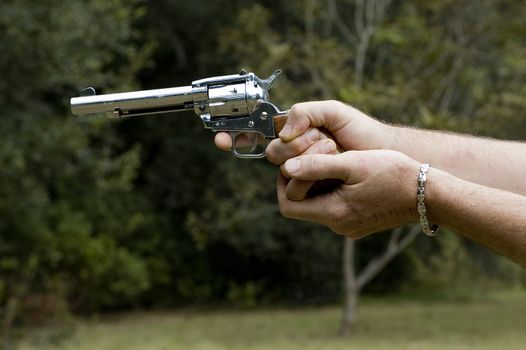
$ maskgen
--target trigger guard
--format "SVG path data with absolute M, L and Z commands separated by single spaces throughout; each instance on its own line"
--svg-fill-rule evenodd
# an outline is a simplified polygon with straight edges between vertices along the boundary
M 256 159 L 260 159 L 265 157 L 265 152 L 257 153 L 253 153 L 257 148 L 259 144 L 258 142 L 258 138 L 256 137 L 253 142 L 249 151 L 250 152 L 239 153 L 236 147 L 236 140 L 240 135 L 245 134 L 249 135 L 253 134 L 257 136 L 259 135 L 263 136 L 264 144 L 264 151 L 269 141 L 265 138 L 263 133 L 258 132 L 254 131 L 255 132 L 229 132 L 232 140 L 232 151 L 236 157 L 241 158 Z

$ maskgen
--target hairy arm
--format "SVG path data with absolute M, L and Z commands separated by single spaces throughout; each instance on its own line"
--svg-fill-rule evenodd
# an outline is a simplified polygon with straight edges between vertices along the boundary
M 473 183 L 459 178 L 440 170 L 431 168 L 428 178 L 426 204 L 428 208 L 428 215 L 432 221 L 450 229 L 484 245 L 498 253 L 504 255 L 526 267 L 526 197 L 513 193 Z
M 526 143 L 522 142 L 506 141 L 435 131 L 416 129 L 404 127 L 389 127 L 391 137 L 386 139 L 385 148 L 399 151 L 406 154 L 419 162 L 429 162 L 433 166 L 444 170 L 462 179 L 482 185 L 520 194 L 526 195 L 526 180 L 524 176 L 526 172 Z

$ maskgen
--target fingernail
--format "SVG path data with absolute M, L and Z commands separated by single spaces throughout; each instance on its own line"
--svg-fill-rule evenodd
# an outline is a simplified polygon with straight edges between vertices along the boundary
M 285 168 L 289 174 L 295 174 L 293 173 L 299 172 L 298 171 L 300 167 L 300 160 L 294 158 L 286 161 L 284 165 L 285 167 Z
M 280 137 L 289 137 L 292 132 L 292 127 L 290 125 L 286 124 L 285 125 L 279 134 Z
M 327 140 L 322 146 L 322 152 L 326 154 L 332 154 L 336 149 L 336 147 L 333 141 L 329 140 Z
M 314 129 L 309 130 L 307 134 L 307 137 L 309 141 L 313 142 L 317 141 L 320 137 L 320 133 L 319 133 L 318 129 L 312 128 Z

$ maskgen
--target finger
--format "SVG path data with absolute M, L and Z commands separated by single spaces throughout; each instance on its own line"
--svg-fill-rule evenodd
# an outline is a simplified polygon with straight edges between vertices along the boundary
M 292 178 L 288 183 L 285 191 L 288 199 L 293 200 L 302 200 L 306 198 L 310 190 L 316 181 L 302 180 Z M 307 149 L 304 154 L 333 154 L 337 151 L 337 147 L 334 141 L 330 139 L 325 139 L 319 141 Z
M 342 112 L 346 107 L 343 103 L 335 101 L 315 101 L 296 104 L 291 108 L 287 115 L 287 119 L 285 124 L 278 136 L 285 142 L 288 142 L 302 134 L 306 131 L 309 126 L 316 127 L 322 127 L 326 129 L 332 134 L 346 125 L 349 119 L 342 117 L 346 114 Z
M 344 182 L 349 182 L 350 169 L 351 167 L 349 163 L 351 158 L 344 153 L 337 155 L 329 155 L 319 154 L 298 156 L 298 157 L 287 160 L 281 167 L 281 171 L 286 177 L 304 180 L 309 180 L 338 179 L 346 181 Z
M 266 156 L 269 161 L 277 165 L 281 164 L 288 159 L 303 153 L 310 147 L 326 136 L 317 129 L 315 128 L 310 128 L 305 133 L 289 142 L 284 142 L 278 138 L 269 143 L 266 150 Z
M 240 133 L 235 136 L 234 141 L 232 141 L 232 135 L 224 132 L 219 132 L 215 137 L 215 142 L 217 147 L 223 150 L 230 151 L 234 147 L 240 153 L 251 153 L 251 151 L 246 151 L 246 149 L 250 150 L 265 142 L 263 135 L 258 133 L 252 132 Z
M 285 191 L 286 195 L 289 200 L 299 201 L 304 200 L 312 187 L 315 183 L 315 181 L 305 180 L 294 179 L 290 179 L 290 180 L 286 187 Z
M 338 154 L 339 152 L 339 148 L 335 141 L 333 139 L 329 138 L 324 138 L 322 135 L 322 139 L 318 141 L 309 147 L 308 149 L 304 151 L 302 155 L 315 154 L 322 154 L 331 155 Z
M 277 188 L 277 193 L 280 210 L 283 216 L 290 218 L 312 221 L 323 223 L 326 222 L 329 213 L 326 212 L 329 210 L 330 193 L 301 201 L 296 201 L 288 199 L 286 193 L 286 188 L 288 181 L 281 173 L 278 175 Z
M 221 149 L 221 150 L 230 151 L 232 148 L 232 141 L 231 137 L 228 133 L 224 132 L 218 132 L 215 136 L 214 140 L 217 147 Z

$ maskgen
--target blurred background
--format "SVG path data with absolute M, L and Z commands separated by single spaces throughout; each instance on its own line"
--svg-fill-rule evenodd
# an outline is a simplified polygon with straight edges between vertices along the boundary
M 115 120 L 99 116 L 84 119 L 71 116 L 68 100 L 90 85 L 104 93 L 188 85 L 195 79 L 239 72 L 243 68 L 265 78 L 277 67 L 285 71 L 270 93 L 272 101 L 285 110 L 300 100 L 341 99 L 384 121 L 508 139 L 524 139 L 526 125 L 526 7 L 521 0 L 442 1 L 352 0 L 220 0 L 210 1 L 83 0 L 1 0 L 0 5 L 0 328 L 3 348 L 154 349 L 392 348 L 414 346 L 421 348 L 520 348 L 526 341 L 526 271 L 453 233 L 443 232 L 432 240 L 405 228 L 350 243 L 321 226 L 282 218 L 275 202 L 276 168 L 265 161 L 240 160 L 213 147 L 213 136 L 192 112 Z M 340 325 L 343 310 L 352 313 L 353 321 Z M 358 279 L 360 288 L 348 288 Z M 359 301 L 357 310 L 348 297 Z M 388 250 L 390 240 L 398 249 Z M 338 330 L 350 337 L 337 337 Z

